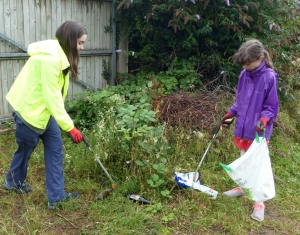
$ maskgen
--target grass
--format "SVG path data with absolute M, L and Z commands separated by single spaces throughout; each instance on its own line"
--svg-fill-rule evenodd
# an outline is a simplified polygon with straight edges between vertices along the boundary
M 137 145 L 131 144 L 130 149 L 120 146 L 119 142 L 114 142 L 115 152 L 109 144 L 105 147 L 111 151 L 107 157 L 94 136 L 86 132 L 95 153 L 99 154 L 103 163 L 107 169 L 114 177 L 117 189 L 103 201 L 96 200 L 99 193 L 111 183 L 108 182 L 101 186 L 101 181 L 106 177 L 93 155 L 83 144 L 76 145 L 64 136 L 65 150 L 65 162 L 64 166 L 66 191 L 77 191 L 82 196 L 77 200 L 64 203 L 58 210 L 48 211 L 46 197 L 43 155 L 43 147 L 40 142 L 31 157 L 29 164 L 27 182 L 33 186 L 33 193 L 26 195 L 20 195 L 9 192 L 0 187 L 0 210 L 1 214 L 0 229 L 0 235 L 22 234 L 26 235 L 37 234 L 99 234 L 103 235 L 120 234 L 124 235 L 135 234 L 188 234 L 267 234 L 300 234 L 300 197 L 299 169 L 300 157 L 299 135 L 297 130 L 299 113 L 299 106 L 286 101 L 286 105 L 281 107 L 280 114 L 276 123 L 270 148 L 273 170 L 276 177 L 276 198 L 266 202 L 265 222 L 258 222 L 251 219 L 250 215 L 252 211 L 253 202 L 245 198 L 228 199 L 222 196 L 222 192 L 236 186 L 219 165 L 220 162 L 227 164 L 231 163 L 239 154 L 233 143 L 232 127 L 219 133 L 212 146 L 201 168 L 201 178 L 206 185 L 220 192 L 216 200 L 212 200 L 205 194 L 195 190 L 179 189 L 174 180 L 172 171 L 189 172 L 195 170 L 212 136 L 208 133 L 204 133 L 203 139 L 196 138 L 192 133 L 175 130 L 169 131 L 166 135 L 169 141 L 169 147 L 164 173 L 165 184 L 161 187 L 150 187 L 146 182 L 154 172 L 153 168 L 137 167 L 127 164 L 125 160 L 135 159 L 154 160 L 156 156 L 146 155 Z M 3 182 L 16 146 L 14 138 L 14 132 L 10 131 L 0 135 L 0 170 Z M 131 201 L 126 196 L 129 192 L 141 195 L 156 204 L 150 205 L 140 205 Z M 169 189 L 171 198 L 160 194 L 164 189 Z

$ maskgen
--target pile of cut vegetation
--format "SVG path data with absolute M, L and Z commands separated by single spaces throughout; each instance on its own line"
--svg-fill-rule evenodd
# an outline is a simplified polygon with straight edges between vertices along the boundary
M 180 91 L 162 98 L 159 104 L 160 121 L 167 123 L 167 125 L 174 127 L 181 127 L 185 129 L 193 130 L 197 131 L 202 130 L 210 131 L 215 125 L 218 121 L 227 111 L 230 106 L 234 100 L 234 95 L 228 92 L 221 92 L 208 91 L 202 92 L 198 94 Z M 229 103 L 228 105 L 224 104 L 224 101 Z

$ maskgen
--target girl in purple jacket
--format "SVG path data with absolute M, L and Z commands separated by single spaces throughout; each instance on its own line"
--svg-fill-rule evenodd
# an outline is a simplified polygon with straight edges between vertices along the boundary
M 259 136 L 263 136 L 264 132 L 266 140 L 269 141 L 272 133 L 273 125 L 278 113 L 278 107 L 279 105 L 277 91 L 278 76 L 273 69 L 273 65 L 268 52 L 264 48 L 263 44 L 254 38 L 245 42 L 233 56 L 233 61 L 243 66 L 243 70 L 241 71 L 236 92 L 236 101 L 230 108 L 226 115 L 222 118 L 223 122 L 223 126 L 229 126 L 232 122 L 234 117 L 236 117 L 236 125 L 234 131 L 234 141 L 236 145 L 241 151 L 241 156 L 247 151 L 255 137 L 255 132 L 259 132 Z M 263 221 L 265 206 L 263 202 L 255 202 L 253 213 L 251 215 L 252 218 L 258 221 Z M 244 194 L 243 190 L 239 187 L 238 187 L 222 193 L 230 198 L 243 196 Z

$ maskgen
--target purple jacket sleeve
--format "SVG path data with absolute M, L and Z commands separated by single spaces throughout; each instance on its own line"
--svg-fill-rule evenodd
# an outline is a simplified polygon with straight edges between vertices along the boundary
M 277 78 L 274 73 L 272 77 L 269 77 L 268 81 L 265 81 L 266 97 L 265 95 L 266 98 L 263 104 L 263 108 L 261 113 L 261 117 L 267 118 L 269 123 L 273 123 L 275 120 L 277 116 L 278 112 L 278 103 L 277 84 Z
M 236 116 L 237 114 L 237 103 L 236 102 L 230 107 L 229 111 L 231 115 L 232 113 L 232 116 Z

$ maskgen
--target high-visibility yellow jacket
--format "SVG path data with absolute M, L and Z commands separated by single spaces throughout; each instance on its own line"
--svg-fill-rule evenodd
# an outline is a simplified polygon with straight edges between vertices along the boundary
M 66 56 L 58 41 L 56 40 L 47 40 L 30 44 L 28 48 L 28 53 L 30 57 L 24 66 L 8 93 L 6 97 L 7 100 L 12 107 L 21 117 L 27 123 L 39 129 L 45 129 L 51 116 L 55 119 L 62 130 L 69 132 L 74 126 L 73 122 L 65 109 L 64 104 L 68 89 L 69 83 L 69 75 L 63 76 L 63 70 L 69 67 L 70 65 Z

